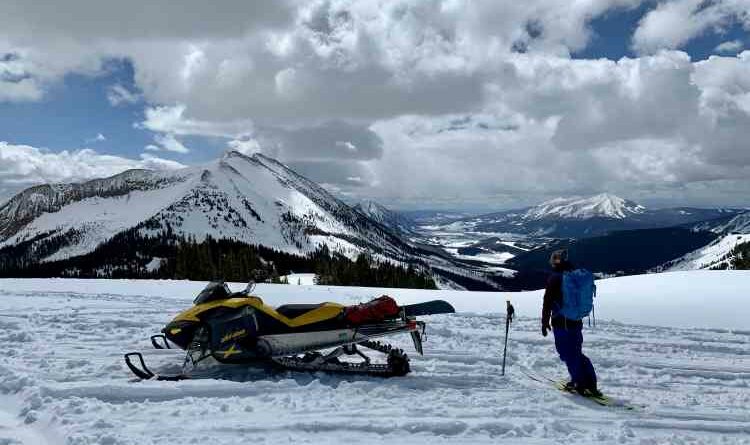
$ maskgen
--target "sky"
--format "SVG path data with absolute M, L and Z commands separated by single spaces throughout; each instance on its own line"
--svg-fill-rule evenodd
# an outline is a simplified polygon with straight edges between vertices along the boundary
M 527 1 L 395 0 L 261 1 L 227 0 L 217 4 L 195 0 L 67 1 L 65 10 L 37 1 L 5 0 L 0 3 L 0 203 L 27 186 L 48 182 L 70 182 L 111 175 L 129 168 L 171 169 L 208 162 L 230 149 L 273 156 L 348 201 L 372 199 L 397 209 L 456 209 L 493 210 L 524 206 L 559 196 L 588 195 L 609 192 L 653 206 L 750 207 L 750 0 L 531 0 Z

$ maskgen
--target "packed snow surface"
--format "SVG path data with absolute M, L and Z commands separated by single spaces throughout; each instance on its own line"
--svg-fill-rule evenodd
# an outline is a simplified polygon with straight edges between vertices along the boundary
M 742 271 L 699 271 L 630 277 L 599 281 L 596 328 L 586 328 L 584 349 L 596 366 L 604 392 L 639 407 L 634 411 L 601 407 L 528 379 L 521 370 L 532 370 L 561 378 L 566 374 L 555 353 L 552 337 L 541 337 L 538 317 L 541 293 L 484 293 L 314 286 L 259 285 L 255 291 L 269 304 L 333 301 L 351 304 L 387 293 L 403 304 L 438 298 L 449 300 L 460 313 L 423 317 L 428 322 L 424 357 L 411 353 L 413 372 L 406 377 L 389 379 L 289 372 L 268 373 L 255 368 L 237 370 L 231 381 L 206 378 L 179 382 L 133 382 L 121 360 L 124 352 L 141 349 L 155 369 L 174 372 L 183 358 L 178 350 L 151 350 L 147 338 L 190 302 L 205 283 L 178 281 L 65 280 L 0 280 L 0 345 L 5 354 L 0 366 L 0 444 L 159 444 L 342 443 L 588 444 L 613 443 L 636 444 L 750 444 L 750 349 L 749 310 L 750 273 Z M 506 377 L 500 376 L 506 298 L 515 304 L 519 317 L 511 326 Z M 396 346 L 412 351 L 408 335 L 389 337 Z

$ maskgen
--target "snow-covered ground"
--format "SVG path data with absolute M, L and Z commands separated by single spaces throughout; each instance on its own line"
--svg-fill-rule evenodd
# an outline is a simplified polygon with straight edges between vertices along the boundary
M 303 285 L 308 286 L 315 285 L 315 280 L 316 274 L 312 273 L 291 273 L 291 274 L 280 277 L 285 280 L 291 285 Z
M 489 251 L 473 255 L 463 255 L 458 253 L 458 249 L 451 248 L 447 248 L 444 250 L 454 257 L 459 259 L 481 261 L 490 264 L 496 264 L 500 265 L 504 264 L 509 260 L 513 258 L 513 254 L 506 252 L 498 253 Z
M 750 273 L 739 271 L 706 272 L 700 271 L 620 278 L 600 281 L 596 328 L 586 328 L 584 349 L 597 367 L 602 388 L 610 395 L 643 407 L 635 411 L 603 408 L 529 380 L 520 370 L 531 369 L 561 378 L 566 374 L 554 352 L 553 340 L 539 334 L 540 293 L 485 293 L 306 286 L 259 285 L 256 291 L 269 304 L 322 301 L 357 302 L 388 292 L 403 304 L 437 298 L 450 300 L 460 313 L 429 317 L 424 358 L 411 353 L 413 373 L 405 377 L 386 379 L 286 372 L 269 375 L 256 369 L 238 375 L 241 381 L 202 379 L 179 382 L 132 382 L 122 362 L 122 352 L 143 349 L 156 368 L 172 369 L 182 358 L 178 351 L 149 351 L 148 337 L 189 303 L 204 283 L 168 281 L 68 280 L 0 280 L 0 346 L 5 354 L 0 362 L 0 444 L 84 444 L 219 443 L 223 444 L 274 443 L 516 443 L 750 444 L 750 305 Z M 505 300 L 510 298 L 520 314 L 511 331 L 507 376 L 500 376 Z M 391 337 L 395 345 L 411 350 L 409 336 Z

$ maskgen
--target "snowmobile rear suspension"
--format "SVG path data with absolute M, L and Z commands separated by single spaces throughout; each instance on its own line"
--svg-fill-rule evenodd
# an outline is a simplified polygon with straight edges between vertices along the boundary
M 410 372 L 409 359 L 407 354 L 403 350 L 394 348 L 392 346 L 375 341 L 368 340 L 357 343 L 336 348 L 331 353 L 324 355 L 318 352 L 308 353 L 301 357 L 292 356 L 272 358 L 272 361 L 285 369 L 316 372 L 317 371 L 363 374 L 385 377 L 402 376 Z M 367 356 L 357 349 L 358 345 L 383 353 L 387 356 L 387 364 L 373 364 Z M 363 362 L 357 363 L 340 361 L 338 357 L 345 354 L 351 355 L 356 354 L 364 358 Z

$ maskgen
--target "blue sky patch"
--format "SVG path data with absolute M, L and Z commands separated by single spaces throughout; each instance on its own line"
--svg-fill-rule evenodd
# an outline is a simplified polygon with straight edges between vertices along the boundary
M 578 59 L 591 59 L 606 58 L 612 60 L 618 60 L 623 57 L 635 58 L 639 56 L 632 49 L 632 37 L 644 15 L 656 7 L 654 2 L 646 2 L 635 8 L 620 8 L 611 10 L 589 22 L 592 35 L 588 45 L 582 50 L 573 53 L 572 57 Z M 746 48 L 750 42 L 747 30 L 743 29 L 742 25 L 736 22 L 725 28 L 721 29 L 710 28 L 700 35 L 692 39 L 679 49 L 688 53 L 693 61 L 704 60 L 710 56 L 719 54 L 716 50 L 717 45 L 730 41 L 741 41 Z
M 116 107 L 112 106 L 107 99 L 107 89 L 116 82 L 132 88 L 133 72 L 129 63 L 118 62 L 108 65 L 107 74 L 95 77 L 74 74 L 66 76 L 63 81 L 51 85 L 40 102 L 4 103 L 0 105 L 1 139 L 16 144 L 47 148 L 54 151 L 71 150 L 88 147 L 101 152 L 114 153 L 136 158 L 153 137 L 147 132 L 133 129 L 133 123 L 143 120 L 143 104 L 122 104 Z M 94 141 L 98 133 L 106 137 L 105 141 Z
M 623 57 L 637 57 L 631 48 L 631 38 L 637 27 L 640 20 L 647 12 L 653 8 L 653 4 L 643 3 L 639 7 L 631 9 L 621 8 L 610 11 L 590 21 L 589 25 L 592 34 L 589 43 L 583 50 L 573 53 L 572 57 L 580 59 L 594 59 L 605 58 L 613 60 L 618 60 Z

